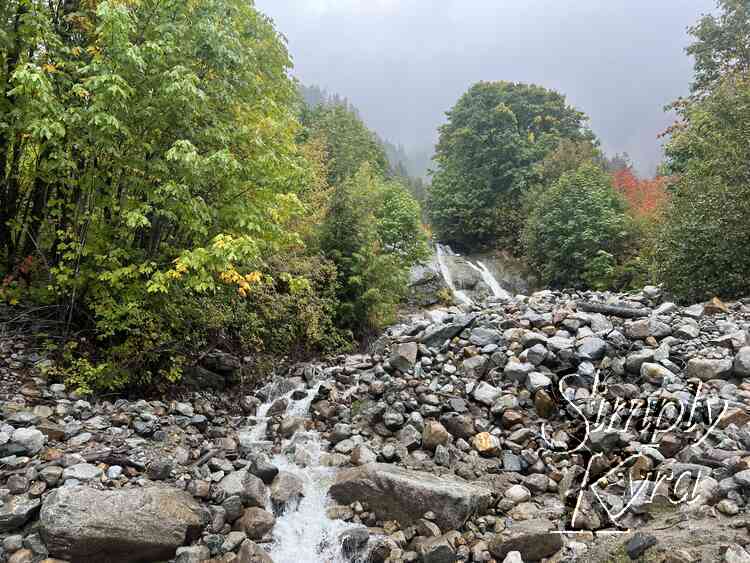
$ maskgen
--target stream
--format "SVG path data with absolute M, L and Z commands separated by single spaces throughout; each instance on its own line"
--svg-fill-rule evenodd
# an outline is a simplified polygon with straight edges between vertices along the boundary
M 330 520 L 325 510 L 331 503 L 327 494 L 336 477 L 337 468 L 323 466 L 320 455 L 326 451 L 326 445 L 317 431 L 300 430 L 282 444 L 282 453 L 273 456 L 269 461 L 281 471 L 290 472 L 303 482 L 303 496 L 298 503 L 289 505 L 278 515 L 273 531 L 273 540 L 269 554 L 275 563 L 294 563 L 318 561 L 322 563 L 350 563 L 352 559 L 343 557 L 340 536 L 345 532 L 362 526 L 339 520 Z M 281 398 L 288 400 L 287 409 L 283 416 L 296 416 L 308 418 L 310 406 L 318 391 L 319 383 L 309 388 L 303 385 L 285 392 L 279 392 L 278 388 L 271 388 L 267 401 L 258 407 L 255 426 L 251 429 L 252 441 L 260 446 L 271 444 L 265 437 L 270 419 L 267 415 L 272 405 Z M 307 392 L 306 398 L 295 400 L 291 397 L 299 388 Z M 266 509 L 272 512 L 273 508 L 269 505 Z

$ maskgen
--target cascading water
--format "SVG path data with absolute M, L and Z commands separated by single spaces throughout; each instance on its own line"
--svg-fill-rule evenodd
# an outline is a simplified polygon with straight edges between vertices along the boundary
M 449 287 L 460 304 L 473 304 L 472 299 L 463 291 L 456 288 L 452 273 L 446 257 L 458 256 L 447 246 L 436 243 L 436 256 L 438 265 L 442 276 Z M 464 258 L 465 263 L 470 267 L 479 273 L 484 283 L 488 286 L 494 297 L 503 299 L 507 299 L 511 297 L 510 293 L 504 289 L 489 269 L 484 262 L 477 260 L 476 263 Z
M 472 304 L 473 302 L 464 291 L 456 289 L 450 269 L 445 258 L 446 255 L 451 256 L 453 254 L 449 247 L 445 247 L 440 244 L 436 244 L 436 255 L 439 268 L 442 276 L 449 288 L 450 288 L 456 299 L 461 304 Z
M 483 262 L 478 260 L 477 261 L 476 265 L 473 263 L 467 260 L 467 263 L 473 268 L 480 273 L 483 281 L 490 289 L 494 297 L 508 299 L 512 296 L 503 288 L 494 276 Z
M 292 473 L 303 482 L 303 496 L 297 504 L 287 506 L 282 514 L 278 516 L 273 531 L 273 541 L 269 553 L 275 563 L 305 563 L 309 562 L 342 563 L 348 562 L 341 553 L 341 533 L 359 527 L 341 520 L 330 520 L 325 510 L 329 504 L 328 491 L 336 476 L 336 468 L 322 466 L 321 454 L 324 450 L 324 445 L 318 432 L 301 430 L 282 445 L 282 453 L 273 457 L 271 461 L 279 470 Z M 312 402 L 317 393 L 318 386 L 308 389 L 306 398 L 296 401 L 292 399 L 295 389 L 280 396 L 288 400 L 286 416 L 307 416 Z M 256 425 L 252 431 L 253 440 L 260 444 L 265 443 L 268 420 L 267 413 L 274 402 L 281 397 L 272 392 L 266 402 L 259 407 Z

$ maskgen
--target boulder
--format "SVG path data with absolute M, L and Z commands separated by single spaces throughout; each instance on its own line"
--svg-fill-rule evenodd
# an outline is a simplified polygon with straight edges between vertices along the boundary
M 34 516 L 41 506 L 41 501 L 36 498 L 31 498 L 27 495 L 19 495 L 0 500 L 0 533 L 9 532 L 20 528 L 24 525 Z
M 237 496 L 241 498 L 243 505 L 250 507 L 265 507 L 269 497 L 269 493 L 262 479 L 244 469 L 242 470 L 233 472 L 225 476 L 219 483 L 219 488 L 225 493 L 226 497 Z
M 417 342 L 406 342 L 408 343 L 397 344 L 393 345 L 390 358 L 390 362 L 392 366 L 402 372 L 406 372 L 414 367 L 417 359 L 418 347 Z
M 687 368 L 687 373 L 688 377 L 697 377 L 703 381 L 707 381 L 713 379 L 724 379 L 730 376 L 733 368 L 733 363 L 731 359 L 715 359 L 693 358 L 688 361 Z
M 736 377 L 750 377 L 750 346 L 747 346 L 740 348 L 734 359 L 733 366 L 733 372 Z
M 241 518 L 234 523 L 234 529 L 244 532 L 249 539 L 254 540 L 260 540 L 272 529 L 275 523 L 275 518 L 273 514 L 261 508 L 256 507 L 252 507 L 245 510 Z
M 284 471 L 280 471 L 272 483 L 270 496 L 275 512 L 280 512 L 284 510 L 287 505 L 298 502 L 304 495 L 304 484 L 301 479 L 292 473 Z
M 203 509 L 188 493 L 174 488 L 158 487 L 140 489 L 102 490 L 77 486 L 56 489 L 44 499 L 40 517 L 40 530 L 50 554 L 58 558 L 83 563 L 106 563 L 147 562 L 174 558 L 177 548 L 199 536 L 205 521 Z
M 553 533 L 553 527 L 551 523 L 543 520 L 531 520 L 515 523 L 511 529 L 502 534 L 498 534 L 490 541 L 489 549 L 493 556 L 499 560 L 503 560 L 508 554 L 515 551 L 520 553 L 523 561 L 538 561 L 552 556 L 563 547 L 562 535 Z
M 491 491 L 485 487 L 450 477 L 439 477 L 423 472 L 413 471 L 387 464 L 374 463 L 355 468 L 341 471 L 330 491 L 331 497 L 340 504 L 349 504 L 356 501 L 365 501 L 380 519 L 398 520 L 403 526 L 415 523 L 428 511 L 434 512 L 435 516 L 434 522 L 442 529 L 459 529 L 468 518 L 477 513 L 484 513 L 491 501 Z

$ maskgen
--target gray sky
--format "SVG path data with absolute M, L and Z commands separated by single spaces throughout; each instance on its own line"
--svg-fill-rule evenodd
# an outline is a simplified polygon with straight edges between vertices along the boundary
M 591 126 L 609 153 L 628 152 L 641 172 L 652 174 L 662 155 L 657 135 L 672 121 L 662 107 L 687 92 L 692 73 L 692 62 L 683 51 L 689 40 L 685 28 L 714 7 L 714 0 L 256 0 L 257 7 L 275 20 L 280 31 L 286 35 L 295 64 L 295 75 L 306 84 L 315 84 L 346 97 L 358 108 L 369 126 L 388 139 L 414 150 L 433 144 L 445 113 L 471 84 L 480 80 L 504 80 L 536 83 L 565 93 L 571 103 L 591 116 Z

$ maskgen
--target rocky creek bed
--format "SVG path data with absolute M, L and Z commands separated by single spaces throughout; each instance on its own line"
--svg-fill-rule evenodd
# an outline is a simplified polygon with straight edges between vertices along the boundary
M 142 562 L 394 562 L 666 561 L 749 561 L 750 437 L 750 300 L 723 304 L 717 300 L 684 308 L 664 300 L 656 287 L 630 294 L 543 292 L 426 311 L 388 329 L 367 354 L 341 356 L 325 363 L 298 365 L 254 392 L 201 390 L 170 401 L 82 399 L 63 386 L 45 381 L 29 340 L 17 337 L 0 340 L 0 562 Z M 214 384 L 243 364 L 239 359 L 215 353 L 195 377 Z

